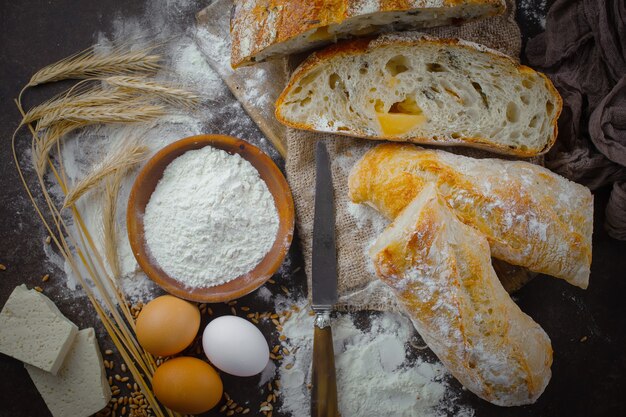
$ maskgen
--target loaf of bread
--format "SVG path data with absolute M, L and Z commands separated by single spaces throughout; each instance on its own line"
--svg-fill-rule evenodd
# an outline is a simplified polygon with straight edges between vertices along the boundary
M 421 192 L 380 236 L 369 251 L 379 277 L 392 288 L 423 339 L 448 369 L 466 388 L 487 401 L 502 406 L 513 406 L 533 403 L 543 392 L 551 377 L 552 350 L 550 340 L 541 327 L 519 309 L 501 285 L 492 267 L 488 242 L 478 231 L 462 223 L 450 209 L 431 182 Z
M 232 42 L 231 63 L 233 68 L 263 61 L 269 58 L 299 52 L 330 43 L 338 39 L 393 30 L 417 29 L 452 24 L 458 24 L 479 18 L 501 14 L 506 8 L 504 0 L 417 0 L 409 1 L 383 0 L 279 0 L 270 2 L 266 0 L 235 0 L 231 15 L 231 36 Z
M 587 188 L 559 176 L 540 166 L 520 161 L 507 161 L 495 159 L 475 159 L 439 150 L 426 150 L 414 145 L 389 143 L 379 145 L 367 152 L 353 167 L 349 177 L 349 192 L 351 200 L 356 203 L 365 203 L 375 208 L 390 219 L 394 219 L 429 182 L 435 183 L 440 193 L 461 220 L 487 237 L 493 257 L 541 273 L 564 279 L 574 285 L 585 289 L 588 285 L 592 255 L 593 197 Z
M 334 45 L 309 57 L 296 71 L 276 103 L 276 119 L 290 127 L 366 138 L 439 145 L 458 145 L 475 147 L 505 154 L 528 157 L 547 152 L 556 140 L 558 118 L 563 102 L 548 78 L 498 52 L 477 44 L 455 39 L 438 39 L 415 33 L 382 35 L 375 39 L 361 39 Z

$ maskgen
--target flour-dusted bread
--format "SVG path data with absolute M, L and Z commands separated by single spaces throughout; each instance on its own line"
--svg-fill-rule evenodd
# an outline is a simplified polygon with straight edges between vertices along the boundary
M 507 161 L 495 159 L 475 159 L 439 150 L 427 150 L 413 145 L 388 143 L 377 146 L 366 153 L 352 169 L 349 179 L 349 193 L 353 203 L 367 203 L 393 220 L 429 182 L 435 182 L 440 193 L 462 221 L 482 233 L 488 239 L 493 257 L 541 273 L 564 279 L 574 285 L 585 289 L 588 285 L 592 255 L 593 197 L 587 188 L 561 177 L 542 167 L 521 161 Z
M 290 127 L 366 138 L 439 145 L 458 145 L 476 147 L 500 153 L 528 157 L 547 152 L 556 140 L 558 119 L 562 106 L 562 100 L 551 82 L 546 76 L 516 62 L 503 54 L 480 45 L 456 39 L 437 39 L 421 34 L 384 34 L 375 39 L 361 39 L 334 45 L 309 57 L 296 71 L 276 103 L 276 119 Z
M 344 38 L 395 30 L 415 29 L 461 23 L 479 18 L 501 14 L 506 8 L 504 0 L 328 0 L 235 0 L 231 16 L 231 37 L 232 41 L 231 62 L 233 68 L 263 61 L 269 58 L 300 52 Z
M 550 340 L 541 327 L 519 309 L 501 285 L 492 267 L 488 242 L 478 231 L 462 223 L 450 209 L 433 184 L 429 184 L 379 237 L 370 251 L 378 276 L 392 288 L 423 339 L 449 370 L 466 388 L 487 401 L 502 406 L 514 406 L 534 403 L 543 392 L 551 377 L 552 350 Z

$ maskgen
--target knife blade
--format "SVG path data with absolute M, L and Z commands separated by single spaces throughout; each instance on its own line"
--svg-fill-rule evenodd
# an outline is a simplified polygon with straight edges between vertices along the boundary
M 335 234 L 334 196 L 329 154 L 324 143 L 318 140 L 316 147 L 316 184 L 314 221 L 313 230 L 312 261 L 312 307 L 315 311 L 322 310 L 331 310 L 337 299 L 337 266 Z
M 335 236 L 335 225 L 334 198 L 330 160 L 325 144 L 320 139 L 316 145 L 316 171 L 315 204 L 312 253 L 312 283 L 311 287 L 312 307 L 316 314 L 314 331 L 311 402 L 311 417 L 339 417 L 333 347 L 330 314 L 337 300 L 337 260 Z

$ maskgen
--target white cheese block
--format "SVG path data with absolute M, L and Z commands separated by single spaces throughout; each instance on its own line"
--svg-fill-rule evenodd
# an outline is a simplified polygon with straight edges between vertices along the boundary
M 76 336 L 78 329 L 76 325 L 63 316 L 56 306 L 48 297 L 34 290 L 28 290 L 24 284 L 15 288 L 0 313 L 0 352 L 39 368 L 44 371 L 56 374 L 60 368 Z
M 101 410 L 107 405 L 111 398 L 111 392 L 93 327 L 79 331 L 65 362 L 56 376 L 29 365 L 24 365 L 49 409 L 54 417 L 88 417 Z

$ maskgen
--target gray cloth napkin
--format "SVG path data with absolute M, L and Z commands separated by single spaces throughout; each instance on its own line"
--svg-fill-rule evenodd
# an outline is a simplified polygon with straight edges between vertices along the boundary
M 573 180 L 584 184 L 593 190 L 613 183 L 613 189 L 607 208 L 606 228 L 610 235 L 617 239 L 626 240 L 626 2 L 622 0 L 557 0 L 548 13 L 545 32 L 530 40 L 526 49 L 528 60 L 532 66 L 548 74 L 563 97 L 564 107 L 559 123 L 559 136 L 556 144 L 546 157 L 546 167 Z

